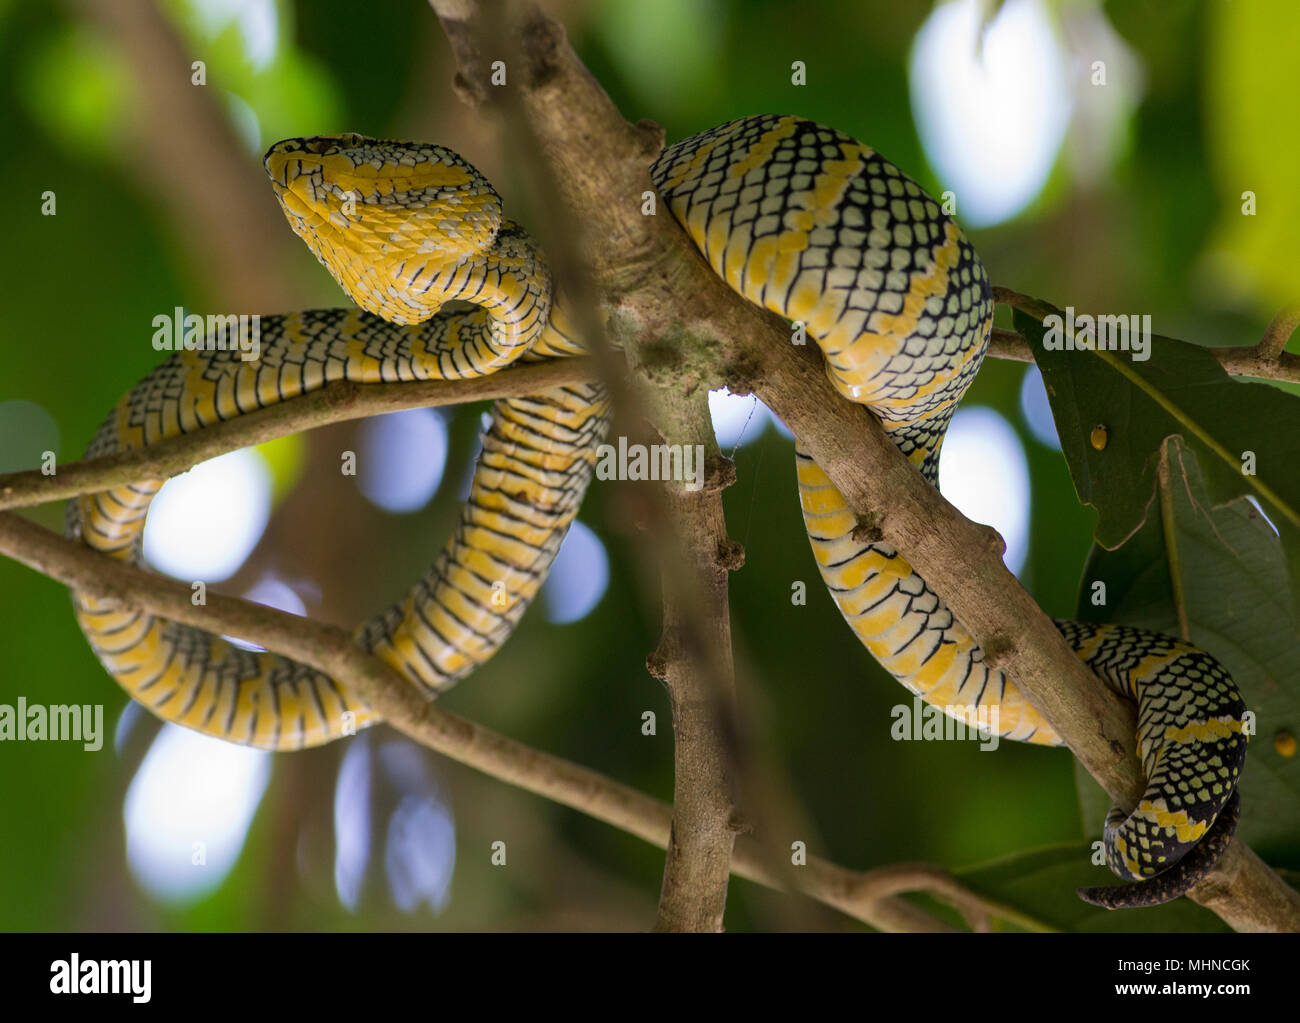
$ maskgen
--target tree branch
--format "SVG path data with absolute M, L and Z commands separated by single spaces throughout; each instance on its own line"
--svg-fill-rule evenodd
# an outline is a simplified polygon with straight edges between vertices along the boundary
M 44 475 L 41 470 L 28 470 L 0 475 L 0 510 L 66 499 L 150 479 L 166 479 L 221 454 L 327 424 L 407 409 L 457 404 L 481 400 L 532 395 L 549 388 L 594 379 L 590 359 L 567 359 L 516 366 L 492 375 L 460 381 L 430 381 L 371 384 L 340 380 L 303 395 L 140 448 L 58 466 L 54 475 Z
M 1255 347 L 1257 355 L 1262 359 L 1275 359 L 1280 361 L 1287 343 L 1300 324 L 1300 306 L 1289 306 L 1279 310 L 1266 329 L 1264 336 Z
M 653 416 L 667 443 L 694 446 L 700 438 L 708 438 L 704 464 L 713 468 L 705 487 L 693 493 L 669 484 L 667 524 L 676 529 L 682 550 L 682 570 L 663 572 L 664 627 L 659 646 L 646 662 L 650 672 L 666 684 L 672 707 L 674 739 L 674 780 L 673 821 L 655 930 L 666 931 L 721 931 L 736 825 L 734 767 L 740 760 L 735 732 L 734 673 L 728 599 L 728 574 L 743 563 L 743 550 L 727 536 L 720 491 L 735 478 L 734 466 L 721 458 L 712 429 L 706 391 L 699 391 L 685 402 L 663 401 Z
M 673 818 L 655 927 L 658 931 L 719 931 L 722 927 L 733 847 L 740 817 L 734 802 L 744 763 L 739 735 L 728 599 L 728 571 L 743 564 L 743 549 L 728 538 L 720 491 L 736 479 L 733 465 L 718 450 L 704 389 L 673 377 L 658 380 L 653 370 L 665 350 L 690 347 L 690 340 L 669 320 L 624 341 L 624 360 L 607 344 L 581 230 L 575 231 L 557 181 L 518 89 L 491 86 L 489 59 L 505 59 L 508 76 L 532 67 L 537 39 L 516 30 L 501 4 L 490 5 L 492 16 L 476 17 L 472 4 L 438 4 L 439 17 L 459 61 L 454 89 L 479 115 L 494 114 L 513 159 L 523 166 L 536 213 L 533 229 L 548 255 L 556 290 L 591 348 L 617 412 L 611 433 L 647 419 L 665 443 L 681 452 L 702 452 L 707 485 L 693 492 L 669 483 L 663 491 L 641 488 L 637 497 L 655 557 L 642 559 L 647 576 L 659 575 L 663 594 L 663 630 L 659 646 L 647 659 L 647 668 L 665 684 L 670 696 L 674 742 Z M 647 151 L 662 148 L 662 133 L 656 130 Z
M 1289 307 L 1280 311 L 1269 325 L 1262 340 L 1254 346 L 1205 347 L 1230 375 L 1300 383 L 1300 356 L 1282 351 L 1300 321 L 1300 307 Z M 990 356 L 1019 362 L 1034 362 L 1032 351 L 1029 341 L 1016 331 L 994 327 L 988 350 Z M 995 301 L 1040 317 L 1045 310 L 1035 299 L 1005 287 L 994 287 Z

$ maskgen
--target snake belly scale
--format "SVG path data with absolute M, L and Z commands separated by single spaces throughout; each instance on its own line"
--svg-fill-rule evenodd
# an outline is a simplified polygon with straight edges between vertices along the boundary
M 526 233 L 502 216 L 500 198 L 475 169 L 443 147 L 346 135 L 285 140 L 267 152 L 266 168 L 290 224 L 359 307 L 264 317 L 260 361 L 241 363 L 237 352 L 177 352 L 128 393 L 96 435 L 87 456 L 135 448 L 313 390 L 332 380 L 465 379 L 523 361 L 571 356 L 585 350 L 552 292 L 544 261 Z M 945 429 L 983 359 L 993 320 L 992 292 L 979 257 L 957 226 L 918 185 L 873 150 L 834 130 L 797 117 L 761 115 L 731 122 L 665 149 L 650 170 L 657 192 L 715 272 L 742 296 L 804 326 L 824 353 L 829 378 L 843 397 L 867 406 L 895 443 L 933 485 Z M 405 598 L 356 630 L 357 639 L 431 696 L 467 674 L 503 644 L 538 588 L 580 503 L 609 417 L 602 389 L 589 384 L 496 403 L 460 525 L 432 567 Z M 1069 644 L 1113 689 L 1138 706 L 1138 746 L 1148 786 L 1131 814 L 1112 808 L 1103 832 L 1107 860 L 1114 874 L 1137 884 L 1082 890 L 1083 897 L 1110 908 L 1167 901 L 1206 874 L 1232 834 L 1246 744 L 1243 700 L 1226 670 L 1205 651 L 1168 637 L 1124 626 L 1056 621 Z M 869 652 L 908 689 L 952 715 L 993 722 L 999 736 L 1049 746 L 1062 742 L 896 549 L 853 539 L 856 518 L 822 468 L 796 444 L 798 492 L 816 563 L 833 600 Z M 340 683 L 283 657 L 242 650 L 215 636 L 76 594 L 77 619 L 104 665 L 131 694 L 163 717 L 211 734 L 273 750 L 324 743 L 375 719 Z M 69 503 L 68 533 L 116 558 L 136 560 L 147 507 L 163 481 L 143 481 Z M 453 298 L 474 303 L 471 310 L 442 308 Z

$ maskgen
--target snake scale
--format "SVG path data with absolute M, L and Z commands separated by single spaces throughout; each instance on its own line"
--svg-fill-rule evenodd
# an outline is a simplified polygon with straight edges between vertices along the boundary
M 584 352 L 533 240 L 507 218 L 490 183 L 458 155 L 440 146 L 343 135 L 284 140 L 268 150 L 264 164 L 287 220 L 358 307 L 262 317 L 260 359 L 245 363 L 237 351 L 180 351 L 168 358 L 124 397 L 90 443 L 87 457 L 134 449 L 312 391 L 333 380 L 369 382 L 471 378 L 519 363 Z M 765 115 L 739 119 L 670 146 L 650 168 L 656 191 L 717 274 L 745 298 L 803 325 L 821 347 L 830 379 L 843 397 L 867 406 L 901 450 L 933 485 L 945 430 L 984 356 L 993 320 L 992 292 L 982 263 L 957 226 L 919 186 L 875 151 L 834 130 L 797 117 Z M 356 639 L 431 697 L 473 670 L 505 641 L 539 588 L 584 495 L 608 421 L 610 404 L 600 386 L 583 384 L 495 403 L 460 524 L 430 569 L 403 599 L 356 630 Z M 1138 746 L 1148 786 L 1131 814 L 1113 807 L 1103 831 L 1107 860 L 1115 875 L 1137 884 L 1081 890 L 1083 897 L 1111 908 L 1168 901 L 1209 871 L 1235 826 L 1246 741 L 1243 701 L 1227 671 L 1207 653 L 1169 637 L 1124 626 L 1056 622 L 1069 644 L 1111 687 L 1138 706 Z M 377 719 L 343 684 L 282 656 L 242 649 L 218 636 L 76 593 L 76 617 L 100 661 L 129 693 L 164 719 L 225 739 L 275 751 L 329 742 Z M 985 662 L 979 645 L 893 547 L 854 539 L 855 516 L 820 466 L 796 444 L 798 491 L 816 563 L 836 605 L 871 654 L 907 688 L 938 708 L 995 708 L 998 735 L 1045 746 L 1062 742 L 1009 679 Z M 67 533 L 116 559 L 137 562 L 148 505 L 164 481 L 145 480 L 69 502 Z

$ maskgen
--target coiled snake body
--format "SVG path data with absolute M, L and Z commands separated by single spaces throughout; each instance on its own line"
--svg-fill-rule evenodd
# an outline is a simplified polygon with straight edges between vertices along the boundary
M 289 222 L 359 307 L 262 318 L 261 359 L 245 363 L 232 351 L 177 352 L 128 393 L 92 441 L 87 456 L 135 448 L 310 391 L 338 378 L 364 382 L 475 377 L 516 362 L 574 355 L 583 350 L 553 296 L 544 262 L 526 233 L 503 217 L 499 197 L 477 171 L 444 147 L 345 136 L 285 140 L 267 152 L 266 168 Z M 802 323 L 824 352 L 831 381 L 846 398 L 866 405 L 918 469 L 936 484 L 939 448 L 954 409 L 982 363 L 994 306 L 984 268 L 960 230 L 916 184 L 872 150 L 838 132 L 795 117 L 759 116 L 734 121 L 665 149 L 650 171 L 657 191 L 719 276 L 748 299 Z M 357 630 L 357 640 L 431 695 L 463 677 L 504 642 L 540 585 L 586 490 L 609 407 L 601 388 L 586 384 L 496 403 L 461 523 L 435 563 L 404 599 Z M 1113 808 L 1104 828 L 1108 863 L 1118 876 L 1141 884 L 1087 890 L 1085 897 L 1111 907 L 1174 898 L 1207 872 L 1236 825 L 1236 785 L 1245 754 L 1244 705 L 1228 673 L 1205 652 L 1167 637 L 1127 627 L 1062 621 L 1056 624 L 1079 655 L 1118 692 L 1138 703 L 1139 746 L 1148 787 L 1132 814 Z M 162 717 L 218 737 L 273 750 L 326 743 L 375 717 L 338 682 L 281 656 L 243 650 L 214 635 L 76 593 L 77 619 L 99 658 L 130 694 Z M 838 491 L 808 453 L 796 448 L 800 498 L 818 569 L 847 622 L 878 661 L 907 687 L 935 706 L 970 715 L 996 708 L 996 732 L 1006 738 L 1056 746 L 1060 739 L 895 549 L 853 539 L 855 518 Z M 137 560 L 147 507 L 162 483 L 156 479 L 81 498 L 69 505 L 68 533 L 121 560 Z M 441 310 L 453 298 L 474 303 L 471 311 Z

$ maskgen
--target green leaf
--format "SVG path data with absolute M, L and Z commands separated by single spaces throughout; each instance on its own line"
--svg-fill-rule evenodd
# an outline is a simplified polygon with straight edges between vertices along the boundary
M 1081 841 L 1024 851 L 979 866 L 955 872 L 955 876 L 971 890 L 1022 913 L 1055 930 L 1100 932 L 1192 932 L 1225 931 L 1230 929 L 1213 914 L 1185 898 L 1157 907 L 1109 911 L 1083 902 L 1076 894 L 1077 887 L 1118 883 L 1107 867 L 1092 865 L 1093 852 L 1091 842 Z
M 1174 439 L 1167 449 L 1168 481 L 1158 483 L 1156 511 L 1134 537 L 1115 552 L 1094 547 L 1085 568 L 1077 613 L 1082 620 L 1119 622 L 1190 639 L 1224 663 L 1242 691 L 1249 710 L 1256 714 L 1256 734 L 1251 742 L 1241 783 L 1243 810 L 1238 833 L 1268 861 L 1300 867 L 1300 757 L 1284 755 L 1275 741 L 1279 735 L 1300 735 L 1300 649 L 1290 629 L 1294 614 L 1276 535 L 1249 501 L 1240 500 L 1212 509 L 1198 462 L 1188 447 Z M 1099 834 L 1108 801 L 1090 778 L 1080 786 L 1086 833 Z M 1093 605 L 1093 583 L 1105 582 L 1105 605 Z
M 1015 328 L 1028 339 L 1044 379 L 1062 447 L 1080 500 L 1099 511 L 1096 542 L 1113 551 L 1131 537 L 1145 522 L 1154 500 L 1160 452 L 1167 437 L 1181 436 L 1198 458 L 1213 505 L 1245 496 L 1255 497 L 1280 531 L 1293 594 L 1300 595 L 1300 428 L 1300 398 L 1263 383 L 1232 380 L 1209 350 L 1171 338 L 1152 335 L 1147 360 L 1133 359 L 1134 352 L 1086 350 L 1048 351 L 1043 342 L 1047 326 L 1018 309 L 1014 314 Z M 1093 442 L 1097 427 L 1105 429 L 1099 449 Z M 1044 304 L 1044 310 L 1064 318 L 1064 314 Z

